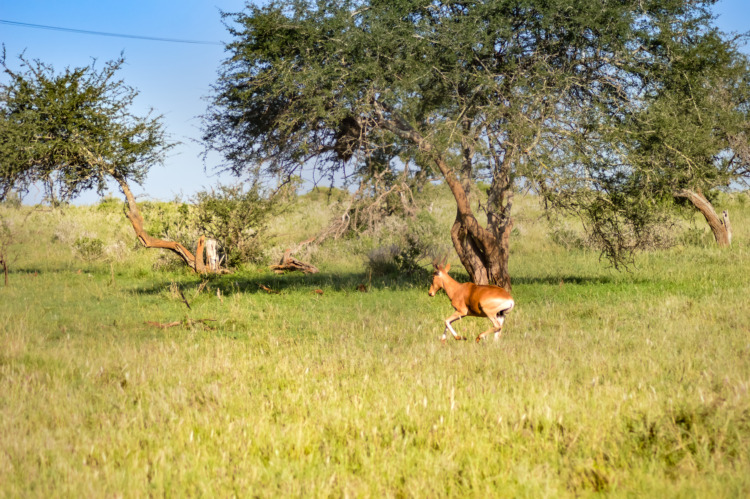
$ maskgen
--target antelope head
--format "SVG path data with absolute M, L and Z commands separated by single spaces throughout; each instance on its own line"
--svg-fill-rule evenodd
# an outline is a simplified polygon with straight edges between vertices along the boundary
M 433 297 L 440 289 L 444 288 L 444 278 L 447 274 L 450 268 L 450 264 L 440 264 L 436 262 L 433 262 L 434 271 L 433 276 L 432 282 L 428 292 L 429 296 Z

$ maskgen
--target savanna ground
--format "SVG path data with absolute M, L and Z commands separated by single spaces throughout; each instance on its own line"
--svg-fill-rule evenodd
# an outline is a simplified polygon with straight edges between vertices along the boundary
M 247 268 L 205 281 L 182 270 L 153 269 L 160 255 L 156 250 L 139 250 L 121 211 L 94 206 L 45 211 L 0 207 L 14 232 L 9 286 L 0 288 L 0 495 L 6 497 L 179 496 L 430 497 L 560 497 L 605 493 L 616 496 L 742 497 L 750 494 L 750 214 L 750 199 L 746 193 L 723 198 L 733 217 L 735 240 L 730 250 L 717 250 L 702 222 L 680 228 L 671 248 L 641 253 L 627 272 L 613 270 L 570 231 L 551 238 L 533 198 L 519 198 L 511 261 L 516 304 L 500 341 L 439 343 L 443 320 L 452 310 L 444 294 L 428 298 L 428 276 L 368 276 L 363 255 L 378 243 L 367 239 L 339 241 L 306 251 L 303 256 L 321 269 L 320 275 L 274 275 L 262 266 Z M 274 223 L 276 255 L 291 241 L 304 240 L 324 224 L 331 208 L 325 196 L 308 196 Z M 446 197 L 430 206 L 435 217 L 448 229 L 455 211 Z M 73 249 L 84 234 L 105 244 L 94 257 Z M 455 325 L 471 338 L 487 327 L 487 320 L 466 318 Z M 164 329 L 147 323 L 183 321 L 183 325 Z

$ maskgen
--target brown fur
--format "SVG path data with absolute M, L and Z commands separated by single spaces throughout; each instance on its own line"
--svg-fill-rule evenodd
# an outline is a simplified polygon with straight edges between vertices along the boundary
M 443 343 L 446 338 L 446 332 L 450 331 L 456 340 L 462 340 L 467 339 L 457 334 L 451 325 L 451 323 L 465 316 L 486 317 L 491 321 L 492 327 L 479 335 L 476 339 L 477 343 L 489 333 L 493 331 L 496 340 L 500 336 L 506 313 L 514 307 L 514 301 L 510 294 L 502 287 L 491 285 L 477 285 L 473 283 L 459 283 L 448 275 L 450 264 L 444 265 L 434 264 L 435 270 L 432 283 L 429 290 L 429 295 L 433 297 L 439 289 L 444 288 L 456 312 L 445 320 L 446 327 L 443 333 L 442 339 Z

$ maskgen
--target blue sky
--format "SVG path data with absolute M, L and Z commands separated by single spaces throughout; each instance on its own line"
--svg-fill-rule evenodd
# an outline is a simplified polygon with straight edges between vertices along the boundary
M 144 113 L 150 108 L 163 115 L 166 128 L 172 139 L 180 142 L 163 165 L 152 168 L 143 187 L 132 186 L 138 198 L 169 200 L 179 196 L 186 198 L 203 188 L 234 180 L 228 176 L 218 176 L 213 171 L 210 157 L 206 172 L 200 156 L 203 147 L 195 141 L 200 137 L 198 116 L 205 112 L 210 86 L 216 79 L 218 68 L 225 55 L 222 45 L 179 43 L 91 35 L 0 24 L 0 43 L 5 45 L 9 63 L 13 67 L 21 51 L 30 59 L 38 59 L 51 64 L 59 71 L 68 66 L 82 66 L 90 64 L 93 57 L 102 63 L 125 53 L 126 65 L 120 74 L 127 84 L 140 90 L 136 111 Z M 246 0 L 0 0 L 0 20 L 102 32 L 197 41 L 226 42 L 231 38 L 221 22 L 220 11 L 235 12 L 243 9 Z M 750 30 L 750 0 L 720 0 L 714 9 L 719 27 L 726 32 L 742 32 Z M 81 196 L 76 203 L 94 203 L 99 197 L 92 192 Z M 28 201 L 35 201 L 33 192 Z M 113 194 L 120 195 L 113 187 Z

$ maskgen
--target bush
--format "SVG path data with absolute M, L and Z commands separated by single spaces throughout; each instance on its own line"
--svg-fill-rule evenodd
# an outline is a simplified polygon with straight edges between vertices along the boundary
M 84 237 L 77 238 L 74 244 L 74 249 L 80 258 L 86 261 L 91 261 L 99 259 L 103 256 L 104 248 L 104 244 L 102 240 L 98 238 Z
M 400 249 L 395 245 L 384 246 L 378 247 L 370 251 L 367 255 L 368 260 L 366 266 L 369 271 L 375 276 L 393 275 L 399 273 L 399 267 L 396 261 L 396 256 L 400 253 Z
M 213 189 L 197 193 L 194 198 L 194 223 L 198 232 L 216 240 L 218 244 L 220 254 L 228 266 L 234 266 L 244 263 L 262 263 L 265 258 L 265 242 L 263 238 L 267 229 L 268 221 L 275 207 L 275 203 L 273 199 L 263 194 L 257 186 L 247 189 L 243 184 L 229 186 L 220 185 Z
M 101 198 L 99 202 L 96 207 L 97 211 L 112 213 L 123 210 L 122 209 L 124 202 L 120 199 L 111 195 L 107 195 L 106 197 Z
M 19 209 L 22 205 L 22 197 L 17 191 L 11 191 L 7 193 L 5 198 L 1 204 L 6 207 L 13 209 Z
M 713 237 L 710 232 L 698 227 L 690 227 L 680 234 L 678 239 L 679 243 L 685 246 L 705 247 L 711 245 L 713 240 Z
M 367 266 L 373 275 L 384 275 L 393 274 L 412 275 L 425 272 L 424 261 L 432 259 L 448 252 L 449 246 L 443 243 L 443 238 L 440 232 L 438 223 L 433 216 L 425 211 L 417 213 L 415 218 L 407 222 L 403 235 L 397 243 L 376 248 L 368 253 L 368 259 Z
M 581 250 L 587 245 L 579 233 L 571 229 L 563 227 L 559 227 L 557 228 L 553 228 L 549 234 L 550 240 L 555 244 L 569 251 L 573 249 Z

